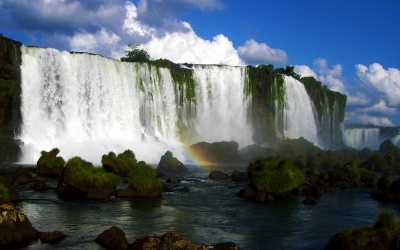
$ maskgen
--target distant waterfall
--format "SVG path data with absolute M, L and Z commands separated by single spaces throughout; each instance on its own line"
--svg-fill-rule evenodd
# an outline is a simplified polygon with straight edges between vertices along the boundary
M 378 149 L 381 142 L 380 137 L 380 129 L 378 128 L 346 128 L 343 133 L 343 140 L 345 144 L 346 145 L 353 148 L 360 149 L 367 147 L 373 150 Z
M 252 143 L 252 130 L 246 119 L 247 107 L 243 95 L 245 68 L 224 66 L 194 66 L 195 93 L 194 108 L 180 100 L 180 94 L 169 69 L 151 66 L 145 63 L 126 63 L 96 55 L 81 53 L 73 53 L 51 49 L 42 49 L 23 46 L 21 71 L 22 77 L 22 105 L 21 110 L 23 122 L 20 137 L 24 145 L 22 163 L 35 163 L 40 155 L 40 151 L 59 147 L 61 156 L 67 159 L 73 156 L 79 156 L 96 164 L 100 162 L 102 155 L 112 151 L 119 153 L 126 149 L 132 149 L 140 160 L 157 163 L 166 150 L 178 149 L 181 145 L 178 127 L 184 124 L 193 135 L 190 142 L 206 141 L 211 142 L 225 140 L 233 140 L 238 142 L 241 147 Z
M 305 89 L 304 85 L 295 79 L 294 78 L 285 76 L 285 86 L 286 90 L 285 95 L 285 107 L 283 113 L 283 130 L 285 138 L 296 139 L 302 137 L 315 144 L 315 145 L 319 145 L 316 121 L 312 107 L 312 102 Z

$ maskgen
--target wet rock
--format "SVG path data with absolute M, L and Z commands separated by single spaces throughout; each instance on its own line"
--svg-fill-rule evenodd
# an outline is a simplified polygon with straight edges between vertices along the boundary
M 32 189 L 38 191 L 42 191 L 51 189 L 51 188 L 45 181 L 41 180 L 34 180 L 34 183 L 29 187 Z
M 249 177 L 247 172 L 242 172 L 237 170 L 233 170 L 232 174 L 231 175 L 231 180 L 237 182 L 247 182 L 249 181 Z
M 188 170 L 183 163 L 180 162 L 177 158 L 173 157 L 173 156 L 172 152 L 168 151 L 161 157 L 161 158 L 157 168 L 157 171 L 158 175 L 164 174 L 168 175 L 169 174 L 185 174 L 189 171 Z
M 5 200 L 0 197 L 0 249 L 3 246 L 17 245 L 19 246 L 28 244 L 37 238 L 37 232 L 29 220 L 24 214 L 19 212 L 10 201 Z
M 307 196 L 303 202 L 304 205 L 316 205 L 317 203 L 317 199 L 315 197 L 311 196 Z
M 58 242 L 65 238 L 66 236 L 63 232 L 59 231 L 56 231 L 52 232 L 39 232 L 39 239 L 43 242 L 53 243 Z
M 118 227 L 116 226 L 112 226 L 112 227 L 102 232 L 95 240 L 98 243 L 111 250 L 124 250 L 128 249 L 129 245 L 124 232 Z
M 150 250 L 155 249 L 153 250 L 160 249 L 179 249 L 202 250 L 207 250 L 207 245 L 195 243 L 183 237 L 177 233 L 173 232 L 169 232 L 161 236 L 149 235 L 143 236 L 139 238 L 132 244 L 130 249 L 146 249 Z
M 231 242 L 226 242 L 222 243 L 214 244 L 212 249 L 215 250 L 239 250 L 239 248 L 235 243 Z
M 131 198 L 140 197 L 146 197 L 150 198 L 153 197 L 157 197 L 162 196 L 163 188 L 163 186 L 161 185 L 153 185 L 152 188 L 143 190 L 137 190 L 131 187 L 133 186 L 129 185 L 127 189 L 119 190 L 117 190 L 116 196 L 119 197 Z
M 166 182 L 166 183 L 177 184 L 175 183 L 179 183 L 182 181 L 180 179 L 176 178 L 168 178 Z
M 25 184 L 30 183 L 33 177 L 32 173 L 27 170 L 26 169 L 22 167 L 19 167 L 14 171 L 13 176 L 13 180 L 18 184 Z
M 216 180 L 229 180 L 229 175 L 219 170 L 214 170 L 209 173 L 209 178 Z

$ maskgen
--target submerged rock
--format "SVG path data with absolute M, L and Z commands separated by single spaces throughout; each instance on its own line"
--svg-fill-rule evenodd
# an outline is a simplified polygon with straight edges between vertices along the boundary
M 132 245 L 131 249 L 155 249 L 153 250 L 160 249 L 180 249 L 203 250 L 207 250 L 207 245 L 195 243 L 183 237 L 177 233 L 173 232 L 169 232 L 161 236 L 156 236 L 151 234 L 143 236 L 137 239 Z
M 161 185 L 154 185 L 150 188 L 149 189 L 139 190 L 135 189 L 130 185 L 129 184 L 128 188 L 121 190 L 117 190 L 116 195 L 118 197 L 132 198 L 139 197 L 143 197 L 147 198 L 156 197 L 162 196 L 163 188 L 163 186 Z
M 230 178 L 231 178 L 232 181 L 239 182 L 248 182 L 249 180 L 249 176 L 247 172 L 242 172 L 237 170 L 233 170 L 233 171 Z
M 173 156 L 172 152 L 168 151 L 161 157 L 161 158 L 157 168 L 157 174 L 160 175 L 165 174 L 163 175 L 172 174 L 184 174 L 188 172 L 188 170 L 183 163 L 180 162 L 177 158 Z
M 52 232 L 39 232 L 39 239 L 43 242 L 54 243 L 60 241 L 66 237 L 66 236 L 63 232 L 59 231 L 56 231 Z

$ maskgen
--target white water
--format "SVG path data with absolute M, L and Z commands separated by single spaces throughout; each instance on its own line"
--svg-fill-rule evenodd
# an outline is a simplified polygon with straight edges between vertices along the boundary
M 380 134 L 380 129 L 378 128 L 346 128 L 343 133 L 343 140 L 345 144 L 346 145 L 353 148 L 358 149 L 362 149 L 366 147 L 367 147 L 373 150 L 378 149 L 380 144 L 379 136 Z
M 21 110 L 23 122 L 20 139 L 24 143 L 22 163 L 35 163 L 39 157 L 41 150 L 50 150 L 55 147 L 60 148 L 60 155 L 66 159 L 75 156 L 79 156 L 96 164 L 100 164 L 101 156 L 111 151 L 119 153 L 127 149 L 133 150 L 139 160 L 144 160 L 150 163 L 157 163 L 166 150 L 171 150 L 182 160 L 183 155 L 179 155 L 180 143 L 176 127 L 179 107 L 176 89 L 169 70 L 150 67 L 146 64 L 125 63 L 95 55 L 70 53 L 53 49 L 22 47 L 22 63 L 21 67 L 22 81 L 22 105 Z M 246 119 L 246 104 L 243 100 L 243 93 L 245 69 L 238 67 L 225 67 L 200 66 L 194 68 L 196 89 L 196 109 L 192 118 L 194 122 L 187 122 L 195 126 L 189 129 L 196 132 L 191 142 L 232 140 L 237 141 L 241 147 L 252 143 L 252 130 Z
M 291 139 L 296 139 L 300 137 L 304 137 L 304 138 L 318 146 L 319 145 L 316 122 L 313 109 L 312 102 L 305 89 L 304 85 L 295 79 L 294 78 L 285 76 L 285 87 L 286 91 L 285 96 L 285 108 L 283 113 L 284 133 L 284 137 Z

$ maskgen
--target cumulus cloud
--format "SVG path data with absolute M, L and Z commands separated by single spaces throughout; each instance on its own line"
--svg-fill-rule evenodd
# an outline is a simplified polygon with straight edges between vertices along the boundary
M 336 91 L 343 93 L 348 94 L 342 79 L 342 73 L 343 67 L 339 64 L 334 65 L 331 67 L 328 66 L 328 60 L 321 58 L 317 58 L 313 63 L 314 67 L 310 68 L 309 66 L 303 65 L 295 65 L 295 72 L 302 76 L 311 76 L 322 82 L 324 85 L 328 86 L 331 90 Z
M 264 64 L 270 64 L 283 65 L 287 63 L 288 58 L 286 52 L 282 50 L 278 49 L 274 49 L 270 47 L 264 43 L 259 43 L 252 39 L 250 39 L 242 46 L 238 46 L 238 53 L 241 59 L 247 64 L 253 65 Z
M 377 63 L 373 63 L 368 67 L 360 64 L 356 65 L 356 73 L 360 81 L 368 87 L 371 87 L 375 90 L 382 94 L 388 101 L 392 106 L 398 107 L 400 104 L 400 70 L 395 68 L 384 69 L 381 65 Z
M 351 121 L 352 123 L 361 124 L 365 124 L 379 126 L 387 127 L 388 126 L 394 126 L 394 124 L 386 117 L 371 116 L 366 114 L 361 114 L 357 112 L 347 112 L 346 115 L 346 121 Z
M 397 109 L 395 108 L 387 107 L 386 102 L 382 100 L 377 103 L 369 107 L 358 109 L 360 111 L 367 113 L 377 113 L 389 115 L 392 115 L 397 113 Z

